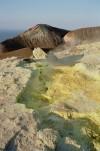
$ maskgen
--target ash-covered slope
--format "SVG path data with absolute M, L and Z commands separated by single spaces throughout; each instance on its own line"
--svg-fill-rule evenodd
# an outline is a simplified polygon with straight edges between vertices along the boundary
M 96 26 L 98 27 L 90 27 L 77 29 L 72 31 L 64 36 L 64 39 L 65 43 L 70 45 L 70 46 L 74 45 L 78 45 L 79 44 L 93 42 L 100 41 L 100 26 Z
M 62 43 L 62 39 L 64 36 L 68 31 L 69 30 L 66 30 L 54 27 L 44 24 L 39 24 L 35 26 L 36 27 L 31 28 L 17 36 L 11 39 L 6 40 L 2 42 L 1 41 L 0 47 L 0 51 L 2 52 L 6 52 L 19 49 L 26 47 L 33 48 L 31 49 L 38 47 L 45 49 L 50 49 L 54 48 L 61 43 Z
M 22 59 L 26 58 L 30 58 L 32 55 L 32 50 L 29 48 L 21 48 L 23 49 L 14 50 L 9 52 L 3 53 L 0 54 L 0 59 L 11 58 L 11 57 L 24 58 Z

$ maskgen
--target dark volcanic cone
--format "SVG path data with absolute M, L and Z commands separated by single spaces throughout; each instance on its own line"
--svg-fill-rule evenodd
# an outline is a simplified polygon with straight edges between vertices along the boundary
M 57 28 L 44 24 L 40 24 L 38 25 L 33 28 L 31 28 L 23 33 L 22 33 L 16 37 L 15 37 L 11 39 L 6 40 L 2 42 L 1 42 L 0 46 L 0 50 L 2 53 L 11 51 L 27 47 L 33 49 L 37 47 L 39 47 L 43 49 L 52 49 L 59 45 L 64 40 L 62 40 L 65 34 L 69 32 L 69 31 L 62 29 Z

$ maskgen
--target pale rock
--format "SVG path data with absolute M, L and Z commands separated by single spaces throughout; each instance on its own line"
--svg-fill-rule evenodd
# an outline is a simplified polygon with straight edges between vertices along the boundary
M 35 59 L 46 59 L 47 54 L 40 48 L 35 48 L 33 51 L 33 57 L 35 57 Z

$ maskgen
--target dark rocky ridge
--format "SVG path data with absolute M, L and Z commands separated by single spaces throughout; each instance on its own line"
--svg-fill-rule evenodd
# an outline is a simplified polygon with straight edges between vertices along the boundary
M 5 52 L 7 52 L 23 48 L 28 47 L 32 49 L 37 48 L 35 47 L 39 47 L 45 49 L 52 49 L 54 48 L 61 43 L 62 43 L 62 40 L 64 36 L 67 32 L 68 32 L 70 31 L 54 27 L 44 24 L 39 24 L 37 25 L 33 28 L 31 28 L 28 30 L 15 37 L 11 39 L 6 40 L 2 42 L 1 41 L 0 47 L 0 51 L 4 53 Z
M 88 43 L 93 42 L 100 41 L 100 27 L 92 27 L 82 28 L 71 31 L 54 27 L 44 24 L 39 24 L 34 27 L 31 28 L 15 37 L 11 39 L 6 40 L 0 43 L 0 59 L 2 59 L 10 56 L 10 57 L 14 56 L 18 57 L 27 58 L 32 55 L 32 51 L 33 49 L 38 47 L 42 48 L 45 52 L 47 52 L 51 50 L 55 53 L 56 52 L 60 52 L 62 53 L 65 49 L 66 51 L 70 50 L 76 45 L 84 43 Z M 28 53 L 27 51 L 29 50 L 30 52 Z M 22 49 L 25 48 L 24 50 Z

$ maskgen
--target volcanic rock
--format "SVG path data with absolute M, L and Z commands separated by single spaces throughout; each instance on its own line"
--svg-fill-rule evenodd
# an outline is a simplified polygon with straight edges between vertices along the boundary
M 1 41 L 0 47 L 0 51 L 3 52 L 7 52 L 19 49 L 26 47 L 28 47 L 32 49 L 39 47 L 45 49 L 50 49 L 54 48 L 61 43 L 62 43 L 62 39 L 64 36 L 68 31 L 68 30 L 61 29 L 54 27 L 44 24 L 40 24 L 36 25 L 37 26 L 31 28 L 17 36 L 11 39 L 6 40 L 2 42 Z

